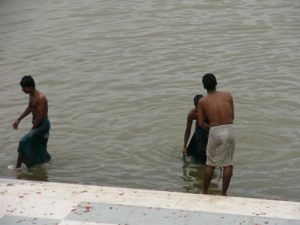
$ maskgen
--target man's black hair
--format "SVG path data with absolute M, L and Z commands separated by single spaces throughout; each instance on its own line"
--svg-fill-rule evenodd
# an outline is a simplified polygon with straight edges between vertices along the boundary
M 204 95 L 195 95 L 194 98 L 194 105 L 197 106 L 199 101 L 203 96 Z
M 20 82 L 20 84 L 22 88 L 27 87 L 33 87 L 35 90 L 35 82 L 33 78 L 29 75 L 25 75 L 25 77 L 24 75 Z
M 217 82 L 216 78 L 212 73 L 208 73 L 206 74 L 202 77 L 202 81 L 204 88 L 208 91 L 214 90 L 216 88 Z

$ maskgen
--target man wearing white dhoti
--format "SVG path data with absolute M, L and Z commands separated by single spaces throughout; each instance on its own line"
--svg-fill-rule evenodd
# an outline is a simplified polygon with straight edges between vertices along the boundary
M 199 125 L 204 129 L 209 130 L 209 134 L 207 148 L 207 158 L 203 184 L 202 194 L 207 194 L 210 183 L 214 173 L 215 167 L 219 166 L 223 168 L 223 174 L 222 195 L 226 196 L 232 175 L 233 167 L 233 155 L 235 147 L 235 139 L 233 122 L 234 118 L 234 105 L 232 95 L 228 92 L 221 92 L 216 90 L 217 82 L 215 76 L 210 73 L 203 75 L 202 82 L 204 87 L 207 91 L 207 95 L 200 100 L 197 107 Z M 209 124 L 204 121 L 207 116 Z

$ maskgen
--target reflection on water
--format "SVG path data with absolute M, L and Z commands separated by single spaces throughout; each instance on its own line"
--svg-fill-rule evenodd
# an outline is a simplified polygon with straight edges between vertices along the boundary
M 186 184 L 183 187 L 184 190 L 189 193 L 201 193 L 202 189 L 204 173 L 205 166 L 197 163 L 190 157 L 189 158 L 188 156 L 183 158 L 183 167 L 182 165 L 183 174 L 182 178 Z M 221 193 L 221 189 L 217 186 L 220 181 L 220 169 L 219 171 L 217 167 L 215 170 L 214 177 L 211 182 L 209 190 L 209 193 L 214 194 L 219 194 Z
M 19 171 L 17 171 L 16 178 L 19 179 L 29 180 L 40 181 L 48 181 L 48 169 L 49 165 L 47 164 L 42 164 L 44 165 L 39 165 L 32 167 L 28 169 L 23 169 Z

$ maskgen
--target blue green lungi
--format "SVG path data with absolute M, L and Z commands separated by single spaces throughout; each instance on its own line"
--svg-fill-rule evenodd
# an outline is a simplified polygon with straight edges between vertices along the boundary
M 47 144 L 49 136 L 50 126 L 50 122 L 47 116 L 46 118 L 44 118 L 41 124 L 38 128 L 33 129 L 22 138 L 19 143 L 19 147 L 18 150 L 22 163 L 26 164 L 28 168 L 33 166 L 33 165 L 45 163 L 50 162 L 48 161 L 52 158 L 51 157 L 47 150 Z

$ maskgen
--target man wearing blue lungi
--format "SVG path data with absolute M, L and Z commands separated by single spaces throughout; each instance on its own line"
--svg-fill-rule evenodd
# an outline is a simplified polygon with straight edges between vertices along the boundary
M 22 119 L 31 113 L 32 115 L 32 127 L 29 133 L 28 133 L 20 140 L 18 150 L 18 156 L 16 166 L 16 168 L 20 168 L 23 162 L 28 168 L 34 165 L 38 164 L 47 163 L 51 157 L 47 150 L 47 144 L 49 136 L 50 126 L 50 122 L 48 118 L 48 105 L 46 96 L 35 88 L 35 81 L 30 75 L 26 75 L 21 79 L 20 84 L 24 93 L 29 95 L 29 103 L 27 107 L 24 111 L 19 117 L 13 124 L 13 129 L 18 129 L 19 124 Z

